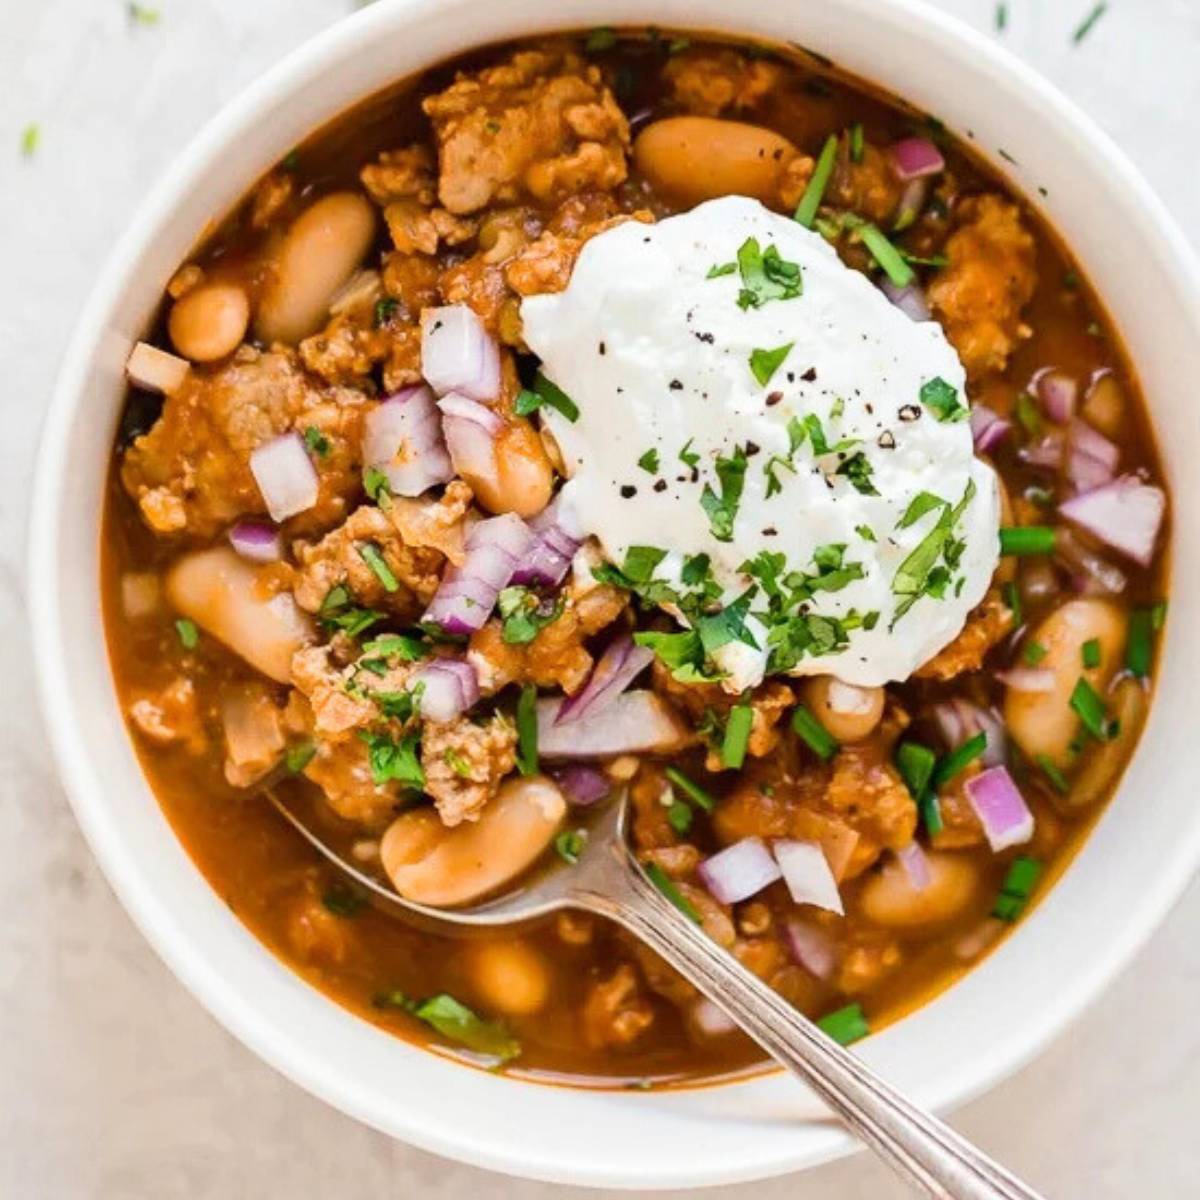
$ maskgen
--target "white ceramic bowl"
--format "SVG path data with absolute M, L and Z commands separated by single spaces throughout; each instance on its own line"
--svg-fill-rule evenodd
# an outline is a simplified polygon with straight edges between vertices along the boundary
M 1186 483 L 1200 456 L 1194 392 L 1200 376 L 1200 269 L 1182 235 L 1123 155 L 1067 101 L 995 44 L 912 0 L 767 1 L 734 7 L 725 0 L 505 0 L 383 0 L 308 44 L 259 81 L 204 129 L 136 215 L 91 297 L 64 364 L 44 433 L 32 525 L 31 606 L 43 699 L 59 767 L 85 833 L 119 896 L 157 950 L 186 985 L 239 1038 L 299 1084 L 380 1130 L 449 1156 L 520 1175 L 576 1183 L 644 1188 L 690 1187 L 762 1177 L 817 1163 L 848 1150 L 848 1140 L 793 1081 L 779 1074 L 733 1085 L 664 1095 L 571 1091 L 492 1077 L 407 1045 L 347 1013 L 289 972 L 249 935 L 187 859 L 146 785 L 115 702 L 96 589 L 101 504 L 128 348 L 146 326 L 170 274 L 214 218 L 226 212 L 257 176 L 325 120 L 383 85 L 471 46 L 569 25 L 644 24 L 721 30 L 809 46 L 965 131 L 1045 210 L 1105 297 L 1142 376 L 1175 488 L 1173 614 L 1156 704 L 1137 759 L 1082 854 L 1009 942 L 938 1000 L 860 1047 L 870 1064 L 925 1105 L 945 1109 L 984 1089 L 1028 1059 L 1100 990 L 1159 921 L 1193 871 L 1200 840 L 1194 769 L 1195 681 L 1200 678 L 1200 640 L 1188 629 L 1200 611 L 1200 510 Z M 998 162 L 1001 147 L 1021 165 Z

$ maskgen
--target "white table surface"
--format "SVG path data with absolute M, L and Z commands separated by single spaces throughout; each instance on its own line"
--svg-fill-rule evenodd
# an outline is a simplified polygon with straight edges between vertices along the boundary
M 6 1197 L 225 1200 L 277 1196 L 298 1200 L 418 1195 L 428 1199 L 585 1197 L 581 1190 L 513 1181 L 438 1159 L 361 1127 L 279 1077 L 218 1026 L 166 971 L 120 909 L 82 841 L 53 772 L 36 708 L 22 594 L 26 499 L 36 436 L 62 348 L 96 269 L 146 187 L 212 112 L 287 50 L 345 14 L 354 0 L 157 0 L 162 18 L 154 28 L 131 26 L 123 0 L 3 0 L 0 48 L 0 493 L 0 625 L 7 634 L 0 669 L 0 1194 Z M 1055 1198 L 1170 1198 L 1200 1195 L 1200 1143 L 1194 1119 L 1200 1097 L 1200 1024 L 1195 1019 L 1200 967 L 1200 892 L 1194 885 L 1167 923 L 1103 999 L 1034 1064 L 954 1116 L 960 1128 Z M 1007 42 L 1085 106 L 1140 164 L 1186 229 L 1200 228 L 1200 0 L 1117 0 L 1079 47 L 1069 38 L 1092 0 L 1008 0 Z M 902 1193 L 886 1172 L 862 1155 L 793 1178 L 726 1190 L 729 1199 L 889 1198 Z M 993 0 L 940 0 L 943 7 L 991 30 Z M 19 155 L 20 132 L 32 121 L 41 127 L 41 144 L 31 160 Z

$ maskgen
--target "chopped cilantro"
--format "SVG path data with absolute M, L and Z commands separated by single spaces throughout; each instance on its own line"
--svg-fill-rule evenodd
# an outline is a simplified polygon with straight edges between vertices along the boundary
M 700 500 L 701 506 L 708 516 L 713 537 L 722 542 L 732 542 L 734 524 L 743 488 L 747 462 L 744 451 L 738 446 L 731 457 L 718 457 L 714 465 L 721 491 L 719 496 L 710 485 L 706 484 Z
M 678 457 L 687 467 L 695 469 L 700 461 L 700 455 L 696 452 L 690 449 L 694 438 L 689 438 L 679 452 Z
M 960 403 L 956 389 L 941 377 L 935 377 L 922 385 L 919 394 L 921 402 L 932 411 L 939 422 L 956 422 L 964 420 L 969 416 L 968 409 Z
M 931 588 L 945 587 L 945 580 L 939 575 L 934 575 L 935 566 L 948 550 L 952 551 L 952 535 L 954 527 L 976 493 L 975 480 L 969 480 L 960 503 L 952 508 L 946 503 L 938 521 L 900 565 L 893 579 L 891 592 L 900 599 L 893 616 L 892 627 Z
M 726 263 L 713 265 L 706 274 L 705 278 L 708 279 L 718 278 L 736 273 L 739 265 L 735 262 L 728 262 Z
M 653 475 L 658 473 L 660 466 L 659 454 L 657 449 L 651 448 L 642 454 L 637 461 L 637 464 L 640 468 Z
M 568 863 L 572 865 L 577 864 L 582 853 L 587 839 L 587 831 L 582 829 L 566 830 L 558 834 L 554 843 L 557 853 Z
M 324 630 L 328 633 L 338 630 L 353 638 L 358 636 L 372 625 L 383 619 L 383 613 L 351 605 L 349 589 L 343 584 L 337 584 L 329 589 L 318 611 L 318 619 Z
M 498 606 L 502 621 L 502 639 L 506 644 L 525 645 L 532 641 L 543 628 L 557 620 L 562 614 L 564 606 L 561 596 L 543 597 L 530 588 L 513 585 L 501 590 L 498 597 Z
M 585 40 L 585 50 L 589 53 L 595 53 L 607 51 L 612 49 L 618 44 L 618 38 L 614 28 L 603 26 L 591 30 Z
M 388 511 L 392 505 L 392 495 L 389 481 L 387 475 L 377 467 L 369 466 L 364 469 L 363 476 L 364 489 L 370 499 L 372 499 L 381 510 Z
M 303 435 L 306 446 L 310 452 L 320 457 L 327 455 L 330 449 L 330 442 L 316 426 L 310 425 L 305 430 Z
M 765 387 L 791 351 L 795 342 L 790 342 L 772 349 L 765 349 L 759 348 L 752 350 L 749 359 L 750 368 L 755 378 L 760 385 Z
M 947 501 L 933 493 L 922 491 L 912 500 L 897 525 L 896 529 L 904 529 L 914 524 L 923 516 L 932 510 L 948 507 Z
M 872 465 L 863 452 L 858 452 L 841 464 L 835 474 L 848 478 L 855 490 L 864 495 L 876 496 L 880 494 L 872 482 Z
M 424 787 L 425 777 L 417 753 L 420 740 L 420 731 L 412 731 L 396 741 L 387 734 L 359 730 L 359 736 L 368 746 L 370 767 L 373 782 L 379 786 L 394 780 L 407 787 L 419 789 Z
M 860 524 L 855 527 L 855 532 L 864 540 L 871 542 L 876 542 L 877 538 L 871 527 L 865 524 Z
M 185 618 L 181 618 L 173 622 L 180 642 L 186 650 L 193 650 L 198 646 L 199 634 L 198 628 L 192 620 Z
M 380 327 L 386 324 L 399 308 L 399 301 L 391 297 L 384 297 L 376 301 L 373 312 L 373 322 L 375 327 Z
M 772 300 L 785 300 L 799 297 L 802 293 L 802 274 L 798 264 L 783 259 L 773 244 L 762 250 L 756 238 L 750 237 L 738 248 L 737 265 L 743 283 L 737 300 L 740 309 L 757 308 Z
M 40 145 L 41 137 L 40 125 L 30 122 L 22 131 L 20 138 L 20 150 L 23 157 L 28 159 L 34 157 Z
M 139 3 L 134 0 L 130 0 L 127 4 L 127 12 L 131 23 L 145 27 L 151 27 L 158 24 L 161 18 L 161 13 L 158 9 Z
M 449 994 L 441 993 L 417 1004 L 402 1004 L 407 1011 L 433 1028 L 443 1036 L 502 1063 L 512 1060 L 521 1053 L 520 1043 L 500 1024 L 484 1020 Z
M 429 655 L 428 647 L 421 637 L 409 634 L 384 634 L 364 644 L 359 664 L 370 670 L 375 669 L 367 664 L 381 662 L 386 670 L 387 660 L 394 658 L 407 662 L 422 660 Z
M 571 423 L 578 421 L 579 411 L 578 407 L 572 399 L 540 371 L 536 374 L 532 390 L 523 388 L 519 393 L 514 405 L 514 410 L 517 415 L 525 416 L 544 406 L 548 406 L 558 412 Z
M 656 569 L 666 556 L 666 551 L 657 547 L 641 545 L 634 545 L 629 547 L 622 566 L 622 574 L 633 584 L 645 584 L 651 580 Z

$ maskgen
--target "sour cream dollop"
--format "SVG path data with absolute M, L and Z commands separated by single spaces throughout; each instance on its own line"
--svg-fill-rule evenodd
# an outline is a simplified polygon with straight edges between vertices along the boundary
M 712 652 L 730 691 L 753 685 L 770 669 L 800 675 L 826 673 L 861 687 L 903 680 L 952 640 L 987 589 L 998 560 L 999 493 L 995 474 L 972 451 L 963 368 L 936 321 L 910 321 L 862 273 L 846 267 L 823 237 L 747 198 L 729 196 L 652 225 L 629 221 L 600 234 L 585 245 L 565 292 L 527 298 L 522 305 L 524 336 L 551 381 L 579 408 L 575 421 L 548 405 L 539 410 L 561 449 L 568 480 L 563 489 L 563 513 L 617 565 L 655 560 L 652 579 L 682 590 L 706 566 L 719 602 L 728 605 L 754 587 L 744 632 Z M 772 611 L 768 581 L 773 577 L 778 595 Z

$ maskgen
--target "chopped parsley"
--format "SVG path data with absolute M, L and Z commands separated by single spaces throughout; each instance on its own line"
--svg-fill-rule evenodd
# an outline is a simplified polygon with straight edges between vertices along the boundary
M 645 471 L 653 475 L 658 473 L 660 466 L 659 454 L 657 449 L 651 448 L 641 455 L 637 461 L 637 465 Z
M 327 455 L 330 449 L 330 442 L 316 426 L 310 425 L 305 430 L 303 435 L 306 446 L 310 452 L 322 458 Z
M 749 356 L 749 363 L 751 371 L 759 385 L 765 387 L 791 351 L 795 342 L 790 342 L 773 349 L 755 348 Z
M 718 457 L 715 462 L 715 470 L 721 490 L 719 496 L 710 485 L 706 484 L 699 503 L 708 516 L 713 537 L 720 542 L 732 542 L 734 523 L 743 489 L 747 462 L 745 454 L 741 447 L 737 447 L 731 457 Z
M 501 590 L 498 597 L 498 605 L 502 621 L 502 639 L 506 644 L 525 645 L 532 641 L 543 628 L 557 620 L 562 614 L 564 605 L 561 596 L 545 597 L 527 587 L 513 585 Z
M 373 466 L 369 466 L 364 469 L 363 478 L 364 489 L 369 497 L 383 511 L 388 511 L 392 505 L 392 496 L 390 483 L 386 474 L 378 468 Z
M 802 294 L 802 276 L 800 266 L 796 263 L 783 259 L 774 245 L 768 245 L 764 251 L 755 237 L 749 237 L 737 251 L 737 268 L 741 277 L 742 286 L 738 296 L 738 305 L 740 309 L 758 308 L 770 301 L 797 298 Z
M 571 423 L 577 422 L 579 415 L 579 408 L 572 399 L 539 370 L 535 377 L 532 390 L 523 388 L 518 395 L 514 405 L 514 412 L 518 415 L 528 415 L 546 405 L 558 412 Z
M 371 543 L 362 543 L 357 548 L 361 557 L 379 581 L 386 593 L 392 594 L 398 591 L 400 586 L 399 582 L 384 558 L 378 547 Z
M 838 136 L 831 133 L 824 144 L 813 171 L 794 213 L 794 220 L 806 228 L 812 228 L 820 205 L 833 170 L 838 148 Z
M 420 731 L 413 731 L 396 740 L 388 734 L 359 730 L 358 735 L 368 746 L 370 767 L 373 782 L 379 786 L 395 780 L 407 787 L 419 789 L 424 787 L 425 777 L 418 755 Z
M 199 634 L 198 628 L 192 620 L 185 618 L 175 620 L 174 625 L 180 642 L 186 650 L 193 650 L 198 646 Z
M 957 422 L 967 419 L 969 411 L 959 400 L 957 390 L 941 377 L 935 377 L 921 386 L 919 394 L 922 404 L 931 410 L 939 422 Z
M 554 842 L 555 849 L 561 858 L 571 865 L 577 864 L 585 846 L 587 838 L 587 831 L 582 829 L 566 830 L 558 834 Z

